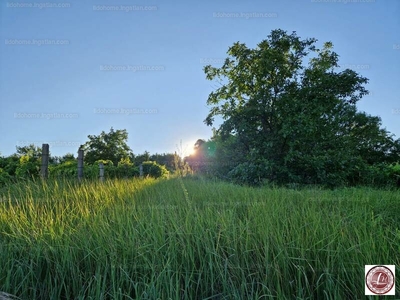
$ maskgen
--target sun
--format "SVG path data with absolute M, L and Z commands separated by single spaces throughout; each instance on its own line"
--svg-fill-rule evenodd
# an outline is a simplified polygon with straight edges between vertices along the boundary
M 194 149 L 194 146 L 196 142 L 196 140 L 192 140 L 191 142 L 182 144 L 182 140 L 179 142 L 181 143 L 176 145 L 178 153 L 180 156 L 185 157 L 196 154 L 196 149 Z
M 193 145 L 191 146 L 189 146 L 187 150 L 188 155 L 190 156 L 191 155 L 195 155 L 196 151 L 196 148 L 195 150 Z
M 193 141 L 192 141 L 187 145 L 186 150 L 186 155 L 188 156 L 197 154 L 196 153 L 196 148 L 195 150 L 194 146 L 196 142 L 196 140 L 195 140 Z

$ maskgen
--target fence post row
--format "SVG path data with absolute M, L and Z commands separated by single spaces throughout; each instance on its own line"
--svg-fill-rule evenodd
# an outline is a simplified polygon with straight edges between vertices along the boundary
M 47 179 L 48 177 L 48 172 L 49 154 L 49 144 L 42 144 L 42 151 L 41 166 L 41 170 L 40 172 L 41 176 L 43 179 Z
M 49 152 L 49 144 L 42 144 L 42 149 L 41 168 L 40 172 L 41 176 L 43 179 L 47 179 L 48 177 Z M 78 179 L 80 182 L 83 178 L 84 160 L 84 150 L 80 148 L 78 151 L 78 156 L 77 160 L 78 166 Z M 99 163 L 99 169 L 100 181 L 104 181 L 104 165 L 103 163 Z M 144 165 L 140 164 L 139 169 L 139 173 L 140 177 L 143 177 L 143 166 Z M 125 174 L 127 174 L 127 168 L 125 165 Z

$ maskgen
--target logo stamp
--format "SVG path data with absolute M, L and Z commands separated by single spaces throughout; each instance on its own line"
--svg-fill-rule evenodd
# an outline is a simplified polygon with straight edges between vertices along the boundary
M 365 265 L 365 295 L 395 295 L 395 265 Z

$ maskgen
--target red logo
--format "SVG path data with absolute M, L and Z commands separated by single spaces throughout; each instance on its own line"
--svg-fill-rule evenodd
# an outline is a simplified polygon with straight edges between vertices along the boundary
M 393 271 L 389 267 L 391 266 L 383 266 L 380 265 L 376 266 L 372 266 L 367 273 L 367 265 L 366 268 L 366 275 L 365 282 L 367 287 L 372 294 L 378 295 L 393 294 L 394 296 L 394 288 L 395 276 Z

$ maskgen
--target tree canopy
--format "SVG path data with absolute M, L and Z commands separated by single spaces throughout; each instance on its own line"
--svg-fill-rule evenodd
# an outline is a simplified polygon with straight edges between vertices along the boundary
M 114 130 L 112 126 L 109 133 L 102 131 L 100 135 L 88 135 L 88 140 L 83 146 L 85 153 L 85 162 L 91 164 L 99 160 L 111 160 L 116 167 L 122 159 L 132 156 L 132 151 L 127 144 L 128 137 L 128 133 L 126 129 L 120 130 Z
M 378 162 L 393 162 L 399 160 L 399 140 L 395 141 L 387 131 L 380 128 L 381 119 L 356 110 L 356 103 L 369 92 L 365 89 L 368 79 L 349 69 L 339 70 L 338 54 L 333 51 L 333 44 L 329 42 L 324 43 L 321 49 L 316 46 L 317 40 L 313 38 L 302 39 L 294 32 L 290 34 L 280 29 L 274 31 L 254 49 L 248 48 L 245 44 L 237 42 L 228 49 L 228 57 L 222 67 L 218 68 L 209 65 L 204 68 L 207 79 L 219 82 L 221 87 L 210 93 L 207 102 L 211 109 L 205 120 L 206 125 L 214 125 L 216 115 L 222 118 L 223 122 L 216 131 L 214 140 L 220 140 L 217 156 L 228 160 L 218 162 L 229 170 L 230 177 L 246 183 L 256 184 L 265 180 L 281 182 L 342 184 L 363 165 Z M 232 159 L 232 153 L 239 157 Z

